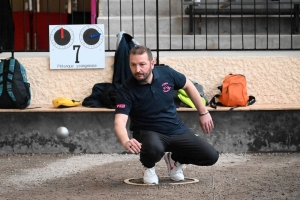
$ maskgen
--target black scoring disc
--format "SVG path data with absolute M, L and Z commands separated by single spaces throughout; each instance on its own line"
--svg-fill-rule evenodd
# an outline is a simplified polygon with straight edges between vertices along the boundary
M 95 29 L 94 28 L 90 28 L 86 30 L 83 35 L 83 39 L 86 44 L 91 45 L 95 45 L 99 40 L 101 36 L 101 35 L 98 37 L 92 37 L 92 38 L 89 36 L 95 35 L 100 33 Z
M 62 46 L 66 45 L 70 42 L 71 38 L 71 36 L 69 32 L 70 31 L 68 31 L 64 29 L 63 32 L 64 30 L 64 36 L 62 39 L 61 34 L 61 30 L 57 30 L 54 35 L 54 39 L 57 44 Z

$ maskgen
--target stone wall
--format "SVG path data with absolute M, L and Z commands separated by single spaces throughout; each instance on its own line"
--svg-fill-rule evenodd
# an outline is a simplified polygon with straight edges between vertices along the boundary
M 227 52 L 223 53 L 213 52 L 192 52 L 166 53 L 161 55 L 159 63 L 168 65 L 181 72 L 190 79 L 204 86 L 205 93 L 209 99 L 219 92 L 217 86 L 221 84 L 224 77 L 230 73 L 239 73 L 245 75 L 247 79 L 248 89 L 249 95 L 255 96 L 257 100 L 257 104 L 291 104 L 297 102 L 300 98 L 300 52 L 290 51 L 281 52 L 277 51 L 267 53 L 258 51 L 256 52 Z M 58 70 L 50 70 L 50 61 L 49 56 L 36 56 L 33 52 L 28 56 L 23 56 L 16 53 L 15 56 L 26 68 L 29 81 L 31 85 L 32 93 L 32 99 L 31 104 L 51 104 L 52 100 L 57 97 L 65 97 L 80 101 L 91 94 L 94 84 L 99 83 L 112 81 L 114 56 L 110 55 L 106 56 L 106 67 L 102 69 Z M 1 55 L 0 58 L 6 58 Z

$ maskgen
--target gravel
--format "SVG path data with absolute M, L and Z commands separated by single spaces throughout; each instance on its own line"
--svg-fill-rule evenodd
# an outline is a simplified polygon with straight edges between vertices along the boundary
M 240 154 L 221 154 L 219 160 L 214 166 L 206 167 L 200 167 L 192 165 L 188 165 L 184 171 L 185 176 L 199 179 L 198 183 L 183 185 L 160 184 L 156 186 L 134 186 L 126 184 L 122 181 L 129 178 L 142 178 L 141 166 L 138 155 L 126 154 L 13 154 L 0 154 L 0 200 L 5 199 L 37 199 L 41 200 L 52 199 L 151 199 L 264 199 L 300 199 L 300 160 L 299 153 L 258 153 L 252 154 L 242 153 Z M 156 164 L 156 171 L 159 177 L 168 176 L 165 164 L 163 160 Z

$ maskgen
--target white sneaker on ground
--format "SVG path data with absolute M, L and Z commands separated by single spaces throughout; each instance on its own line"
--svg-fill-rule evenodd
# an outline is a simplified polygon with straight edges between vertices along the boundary
M 182 181 L 184 180 L 183 169 L 183 165 L 178 162 L 175 162 L 171 157 L 172 152 L 168 152 L 164 154 L 164 159 L 168 168 L 168 171 L 171 179 L 175 181 Z
M 143 182 L 146 184 L 158 184 L 158 177 L 155 172 L 155 167 L 149 168 L 143 167 Z

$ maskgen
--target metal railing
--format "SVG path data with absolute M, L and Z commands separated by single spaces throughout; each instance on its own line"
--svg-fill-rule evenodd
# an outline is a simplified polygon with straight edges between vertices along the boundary
M 210 36 L 215 34 L 217 36 L 212 39 L 216 49 L 241 50 L 292 50 L 299 49 L 299 7 L 300 1 L 285 0 L 262 1 L 256 0 L 252 1 L 244 0 L 234 1 L 224 2 L 216 1 L 194 2 L 185 2 L 184 4 L 189 6 L 186 9 L 185 14 L 189 14 L 189 27 L 190 33 L 194 35 L 194 41 L 196 41 L 197 30 L 196 29 L 196 20 L 200 21 L 201 25 L 198 29 L 198 34 L 205 32 L 205 48 L 208 49 L 210 47 L 208 43 Z M 222 44 L 221 40 L 228 40 L 227 44 Z M 215 29 L 210 27 L 214 21 L 215 23 Z
M 300 0 L 234 0 L 227 2 L 220 0 L 207 0 L 195 1 L 173 0 L 94 0 L 97 4 L 97 23 L 105 25 L 105 51 L 112 52 L 116 50 L 117 34 L 123 31 L 133 36 L 138 43 L 148 46 L 154 51 L 184 51 L 207 50 L 300 50 L 299 19 L 299 8 Z M 94 1 L 80 0 L 11 0 L 15 25 L 15 51 L 20 52 L 42 51 L 49 52 L 49 25 L 62 24 L 87 24 L 92 23 L 90 5 Z

